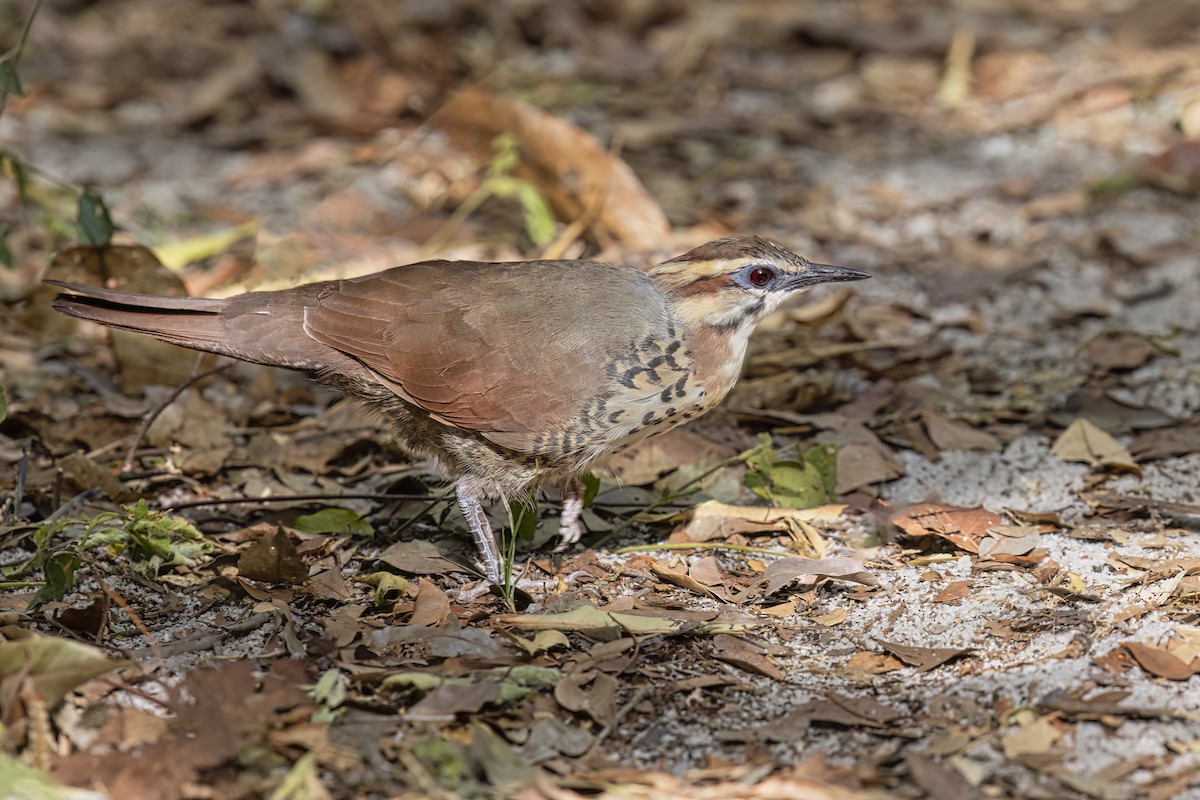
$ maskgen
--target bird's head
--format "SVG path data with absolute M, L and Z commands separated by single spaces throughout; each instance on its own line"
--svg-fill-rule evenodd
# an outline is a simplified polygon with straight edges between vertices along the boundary
M 861 280 L 873 277 L 868 273 L 853 268 L 815 264 L 759 236 L 717 239 L 650 269 L 651 277 L 666 295 L 675 315 L 686 324 L 724 329 L 755 325 L 788 298 L 821 283 Z

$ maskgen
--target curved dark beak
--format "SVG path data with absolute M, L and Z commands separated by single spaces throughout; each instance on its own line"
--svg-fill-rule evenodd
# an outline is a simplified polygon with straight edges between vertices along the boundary
M 831 282 L 841 282 L 863 280 L 873 277 L 869 272 L 847 267 L 817 264 L 806 264 L 803 272 L 790 275 L 791 288 L 797 288 Z

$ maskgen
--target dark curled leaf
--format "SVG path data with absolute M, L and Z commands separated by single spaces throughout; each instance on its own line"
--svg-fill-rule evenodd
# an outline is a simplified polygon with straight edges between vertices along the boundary
M 113 231 L 113 226 L 109 212 L 100 194 L 93 189 L 88 188 L 84 191 L 79 199 L 77 209 L 77 238 L 83 244 L 95 247 L 107 245 L 111 242 Z
M 9 247 L 7 239 L 9 231 L 3 228 L 0 232 L 0 261 L 5 267 L 12 268 L 15 264 L 15 260 L 10 247 Z M 0 419 L 4 419 L 1 415 Z
M 14 64 L 9 61 L 0 61 L 0 93 L 7 94 L 14 94 L 23 97 L 26 93 L 22 85 L 19 74 Z

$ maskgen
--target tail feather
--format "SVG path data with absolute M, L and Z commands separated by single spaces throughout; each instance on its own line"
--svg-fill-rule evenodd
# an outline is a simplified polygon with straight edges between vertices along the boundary
M 226 310 L 226 301 L 213 299 L 143 295 L 55 281 L 47 282 L 67 290 L 52 302 L 52 309 L 67 315 L 118 329 L 146 334 L 167 342 L 204 351 L 229 354 L 228 333 L 220 314 Z
M 255 363 L 311 371 L 334 369 L 350 372 L 358 368 L 347 356 L 310 338 L 303 330 L 304 307 L 315 302 L 315 288 L 305 287 L 277 292 L 251 293 L 227 299 L 172 297 L 137 294 L 55 281 L 46 282 L 66 290 L 51 303 L 55 310 L 67 315 L 118 329 L 145 334 L 166 342 L 197 350 L 216 353 Z

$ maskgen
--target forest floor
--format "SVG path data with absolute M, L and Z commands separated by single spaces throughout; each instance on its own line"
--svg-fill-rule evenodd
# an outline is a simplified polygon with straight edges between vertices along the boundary
M 0 125 L 0 305 L 0 783 L 15 797 L 41 772 L 91 798 L 367 797 L 906 798 L 1200 798 L 1200 72 L 1200 3 L 1075 3 L 891 3 L 884 0 L 349 3 L 62 1 L 41 6 L 16 66 L 25 94 L 8 94 Z M 818 262 L 867 269 L 874 280 L 815 291 L 759 327 L 740 383 L 717 411 L 620 456 L 599 478 L 582 546 L 555 555 L 556 497 L 544 498 L 514 560 L 531 591 L 491 591 L 480 581 L 463 524 L 436 475 L 388 449 L 374 419 L 291 372 L 236 364 L 74 323 L 51 312 L 45 277 L 159 293 L 216 296 L 369 272 L 430 257 L 501 260 L 583 256 L 645 267 L 721 235 L 764 234 Z M 0 7 L 0 51 L 16 45 L 33 3 Z

